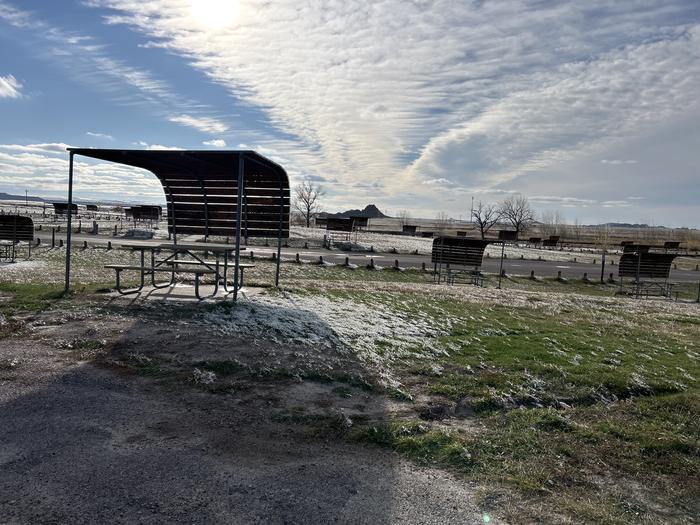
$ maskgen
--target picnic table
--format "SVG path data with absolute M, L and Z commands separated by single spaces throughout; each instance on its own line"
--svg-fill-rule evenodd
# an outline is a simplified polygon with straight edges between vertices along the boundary
M 208 297 L 216 296 L 220 283 L 228 294 L 242 288 L 245 268 L 252 268 L 256 265 L 238 263 L 238 275 L 233 277 L 235 281 L 230 289 L 228 284 L 229 280 L 230 255 L 236 251 L 236 245 L 222 243 L 182 242 L 178 243 L 155 241 L 156 242 L 122 243 L 119 248 L 140 252 L 140 265 L 111 264 L 104 267 L 116 270 L 116 290 L 123 295 L 137 293 L 141 291 L 145 285 L 145 276 L 150 276 L 152 286 L 157 289 L 165 288 L 173 285 L 175 281 L 175 274 L 183 273 L 195 275 L 195 294 L 198 299 L 203 299 L 199 291 L 201 278 L 208 275 L 214 277 L 214 291 Z M 138 288 L 128 291 L 122 290 L 120 277 L 122 271 L 138 271 L 140 276 L 140 283 Z M 163 273 L 170 274 L 170 281 L 158 284 L 155 279 L 156 273 Z M 155 255 L 164 253 L 172 252 L 164 258 L 157 259 Z M 207 260 L 207 254 L 212 254 L 215 260 Z M 146 252 L 150 255 L 147 261 Z

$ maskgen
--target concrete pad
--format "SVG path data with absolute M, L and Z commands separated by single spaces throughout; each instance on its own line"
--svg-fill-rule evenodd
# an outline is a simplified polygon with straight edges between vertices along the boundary
M 221 285 L 216 296 L 210 297 L 206 297 L 212 294 L 214 289 L 213 285 L 200 285 L 200 294 L 205 298 L 201 300 L 196 298 L 194 286 L 186 284 L 177 283 L 171 286 L 159 289 L 146 286 L 139 292 L 127 295 L 122 295 L 117 292 L 112 292 L 109 296 L 119 299 L 124 299 L 130 301 L 144 301 L 149 300 L 167 302 L 183 302 L 210 303 L 233 300 L 233 293 L 227 293 Z M 257 287 L 243 287 L 239 292 L 239 298 L 249 297 L 263 292 L 267 288 Z

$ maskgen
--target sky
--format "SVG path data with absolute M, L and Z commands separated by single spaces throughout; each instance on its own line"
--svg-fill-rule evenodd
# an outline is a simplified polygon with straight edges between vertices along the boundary
M 469 218 L 471 201 L 496 202 L 515 194 L 526 195 L 538 211 L 559 211 L 570 223 L 631 222 L 673 226 L 700 227 L 700 0 L 588 0 L 584 1 L 512 0 L 239 1 L 231 0 L 0 0 L 0 191 L 66 198 L 68 146 L 107 148 L 253 149 L 285 166 L 293 185 L 305 179 L 324 186 L 323 209 L 337 211 L 373 203 L 391 215 L 406 209 L 414 217 L 432 218 L 443 211 L 455 218 Z M 165 197 L 153 174 L 118 165 L 78 159 L 76 198 L 160 203 Z

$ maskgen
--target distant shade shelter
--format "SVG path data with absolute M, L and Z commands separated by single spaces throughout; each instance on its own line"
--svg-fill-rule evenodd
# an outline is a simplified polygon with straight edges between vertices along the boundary
M 161 183 L 167 204 L 168 230 L 176 245 L 181 235 L 200 235 L 207 239 L 212 235 L 235 238 L 235 269 L 237 275 L 240 262 L 240 249 L 241 237 L 277 237 L 277 269 L 274 283 L 279 284 L 279 267 L 282 238 L 289 238 L 290 187 L 287 174 L 281 166 L 254 151 L 170 150 L 136 150 L 69 148 L 69 175 L 68 204 L 72 203 L 74 155 L 78 155 L 144 169 L 153 173 Z M 66 291 L 70 285 L 70 228 L 71 212 L 69 208 L 66 265 Z
M 72 214 L 78 214 L 78 206 L 77 204 L 61 202 L 53 202 L 54 211 L 55 215 L 68 215 L 70 210 Z

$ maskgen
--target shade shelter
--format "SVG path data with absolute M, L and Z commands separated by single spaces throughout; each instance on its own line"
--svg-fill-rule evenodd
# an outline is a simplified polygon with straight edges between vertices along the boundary
M 455 273 L 461 273 L 468 274 L 472 283 L 480 285 L 483 281 L 480 269 L 482 265 L 483 255 L 486 248 L 492 241 L 479 239 L 474 239 L 458 236 L 441 236 L 433 239 L 431 261 L 434 265 L 434 272 L 439 284 L 442 280 L 443 264 L 447 270 L 447 282 L 454 283 Z
M 78 214 L 78 205 L 71 203 L 54 202 L 52 204 L 54 208 L 54 215 L 68 215 L 70 211 L 70 213 Z
M 626 244 L 619 262 L 618 273 L 620 280 L 620 286 L 622 290 L 625 277 L 632 279 L 632 291 L 637 296 L 644 295 L 661 294 L 671 297 L 672 284 L 668 282 L 673 261 L 678 255 L 674 253 L 663 253 L 651 251 L 651 247 L 647 245 Z
M 68 204 L 72 203 L 74 155 L 78 155 L 145 169 L 154 174 L 162 185 L 167 205 L 168 231 L 172 237 L 174 245 L 178 246 L 178 237 L 185 235 L 200 235 L 207 241 L 211 236 L 235 238 L 234 265 L 234 282 L 238 282 L 240 262 L 241 237 L 277 237 L 277 248 L 275 285 L 279 285 L 280 261 L 282 238 L 289 238 L 289 183 L 287 174 L 281 166 L 253 151 L 169 150 L 133 150 L 69 148 L 69 173 Z M 71 211 L 69 206 L 65 285 L 67 291 L 70 286 Z

